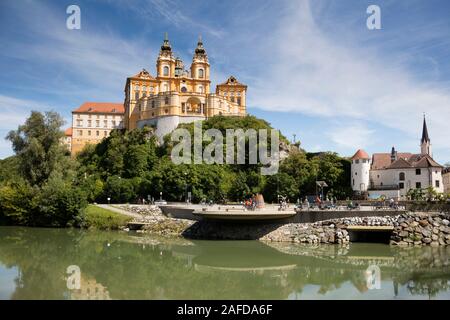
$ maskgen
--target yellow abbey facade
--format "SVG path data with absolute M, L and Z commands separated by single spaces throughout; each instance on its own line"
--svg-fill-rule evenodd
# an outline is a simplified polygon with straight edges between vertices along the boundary
M 210 92 L 210 66 L 206 52 L 201 39 L 199 39 L 190 68 L 186 70 L 182 60 L 175 57 L 166 34 L 156 64 L 156 77 L 154 77 L 145 69 L 133 76 L 127 78 L 125 88 L 125 96 L 124 105 L 125 109 L 124 124 L 126 129 L 130 130 L 148 125 L 156 127 L 156 134 L 160 137 L 170 132 L 180 124 L 201 120 L 217 115 L 246 116 L 246 94 L 247 86 L 239 82 L 232 75 L 223 83 L 216 86 L 215 94 Z

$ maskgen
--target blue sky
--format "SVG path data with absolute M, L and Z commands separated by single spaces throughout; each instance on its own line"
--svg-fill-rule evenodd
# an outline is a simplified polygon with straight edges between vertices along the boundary
M 349 157 L 360 147 L 370 152 L 388 152 L 394 144 L 399 151 L 418 152 L 423 113 L 426 112 L 435 159 L 441 163 L 450 162 L 450 58 L 450 2 L 444 0 L 418 1 L 347 0 L 223 1 L 124 0 L 72 1 L 49 1 L 1 0 L 0 5 L 0 137 L 4 136 L 24 120 L 31 110 L 56 110 L 70 121 L 70 111 L 85 101 L 122 102 L 125 79 L 144 68 L 155 74 L 155 62 L 164 32 L 168 32 L 173 49 L 189 65 L 197 39 L 201 33 L 210 61 L 213 86 L 232 75 L 248 86 L 248 112 L 264 118 L 290 138 L 295 134 L 307 151 L 334 151 Z M 81 7 L 81 30 L 67 30 L 66 25 L 66 7 L 75 3 Z M 368 30 L 366 26 L 367 8 L 371 3 L 381 7 L 381 30 Z M 0 159 L 12 154 L 9 142 L 1 138 L 0 143 Z

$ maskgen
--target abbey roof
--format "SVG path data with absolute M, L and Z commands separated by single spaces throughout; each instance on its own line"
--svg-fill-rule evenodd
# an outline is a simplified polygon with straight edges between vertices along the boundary
M 125 112 L 123 103 L 98 102 L 85 102 L 78 108 L 73 111 L 73 113 L 107 113 L 122 114 Z

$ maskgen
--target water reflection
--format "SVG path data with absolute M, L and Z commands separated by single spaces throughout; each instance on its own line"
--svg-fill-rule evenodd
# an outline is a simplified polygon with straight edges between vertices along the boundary
M 114 232 L 85 232 L 77 230 L 37 229 L 9 227 L 0 227 L 0 279 L 2 284 L 9 281 L 12 285 L 2 288 L 2 298 L 19 299 L 322 299 L 386 299 L 399 298 L 406 299 L 450 298 L 450 269 L 449 264 L 450 248 L 411 248 L 405 249 L 373 244 L 352 244 L 346 247 L 331 245 L 311 246 L 276 243 L 265 244 L 257 241 L 192 241 L 176 238 L 157 238 Z M 80 289 L 67 289 L 67 266 L 80 266 Z M 372 289 L 366 270 L 371 265 L 380 269 L 380 289 Z

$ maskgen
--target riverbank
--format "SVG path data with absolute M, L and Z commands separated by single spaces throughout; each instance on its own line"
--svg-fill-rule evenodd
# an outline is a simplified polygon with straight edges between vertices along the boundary
M 94 205 L 88 205 L 85 210 L 84 220 L 82 227 L 84 228 L 104 230 L 114 230 L 123 229 L 127 224 L 127 223 L 133 219 L 133 217 L 125 213 L 121 212 L 116 212 L 113 208 L 109 207 L 100 206 Z
M 382 229 L 385 234 L 387 242 L 392 245 L 407 246 L 419 246 L 423 245 L 436 246 L 450 245 L 450 228 L 449 224 L 450 214 L 446 213 L 435 213 L 409 212 L 394 216 L 356 217 L 334 219 L 310 223 L 254 223 L 250 224 L 240 223 L 227 223 L 211 221 L 196 221 L 171 218 L 164 215 L 156 208 L 149 209 L 138 206 L 122 206 L 120 209 L 143 213 L 147 223 L 140 232 L 164 235 L 177 235 L 192 239 L 257 240 L 272 242 L 284 242 L 318 244 L 345 244 L 353 241 L 352 237 L 353 227 L 362 227 L 366 232 Z

